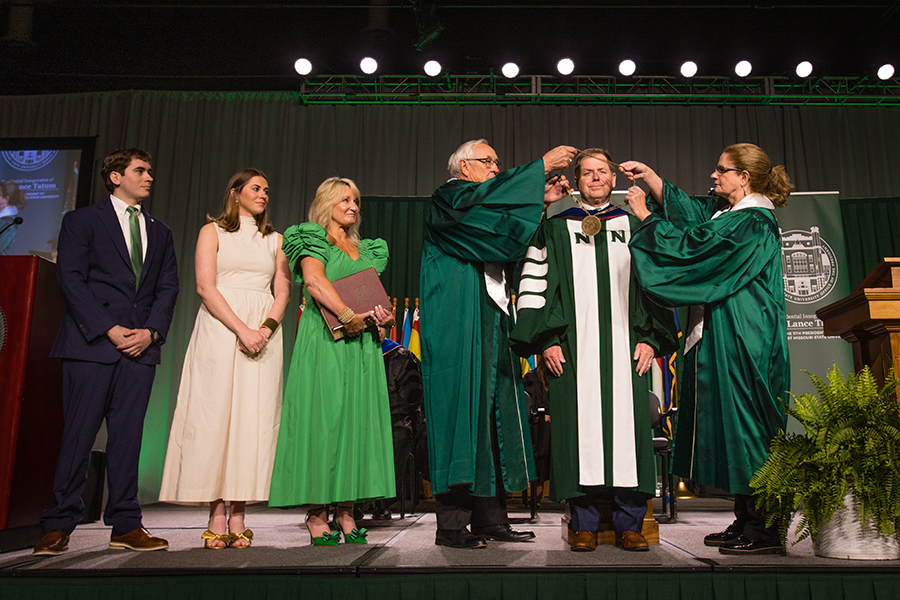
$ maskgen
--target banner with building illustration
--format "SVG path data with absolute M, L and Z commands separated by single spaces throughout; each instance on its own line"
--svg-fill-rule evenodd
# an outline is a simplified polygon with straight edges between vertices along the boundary
M 782 252 L 789 346 L 791 359 L 792 391 L 796 396 L 815 391 L 804 370 L 824 378 L 832 365 L 836 363 L 844 374 L 849 373 L 853 368 L 851 344 L 838 337 L 824 337 L 822 323 L 815 315 L 816 310 L 846 297 L 851 291 L 849 282 L 844 239 L 838 192 L 799 192 L 790 194 L 787 207 L 775 211 L 782 234 Z

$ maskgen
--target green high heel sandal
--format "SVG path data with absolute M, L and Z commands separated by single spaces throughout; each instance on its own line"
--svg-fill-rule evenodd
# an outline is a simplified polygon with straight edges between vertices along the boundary
M 344 534 L 345 542 L 347 544 L 366 544 L 367 540 L 366 538 L 368 531 L 366 528 L 358 529 L 353 528 L 351 532 Z

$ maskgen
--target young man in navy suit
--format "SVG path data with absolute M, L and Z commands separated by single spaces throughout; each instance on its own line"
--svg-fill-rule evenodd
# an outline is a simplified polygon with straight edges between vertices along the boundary
M 167 549 L 168 541 L 151 536 L 143 527 L 141 508 L 137 499 L 139 457 L 143 424 L 155 371 L 174 311 L 179 286 L 173 236 L 168 226 L 150 216 L 141 204 L 149 197 L 152 178 L 151 157 L 144 149 L 119 149 L 105 158 L 102 173 L 111 196 L 107 201 L 66 213 L 58 241 L 57 273 L 59 285 L 68 307 L 50 355 L 63 361 L 64 433 L 54 481 L 55 506 L 42 514 L 40 521 L 46 535 L 34 548 L 35 555 L 58 555 L 67 549 L 69 536 L 83 517 L 84 507 L 81 497 L 86 481 L 90 452 L 103 419 L 107 419 L 107 470 L 109 495 L 104 516 L 104 524 L 112 526 L 110 548 L 145 551 Z

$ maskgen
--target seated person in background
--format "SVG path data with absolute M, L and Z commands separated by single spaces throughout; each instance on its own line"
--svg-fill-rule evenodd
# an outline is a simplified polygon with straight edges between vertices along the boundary
M 544 491 L 543 484 L 549 479 L 550 469 L 550 423 L 549 400 L 549 377 L 544 356 L 538 356 L 536 369 L 528 372 L 523 378 L 524 388 L 527 395 L 526 404 L 528 411 L 533 453 L 535 462 L 536 478 L 534 492 L 536 499 L 536 505 L 540 506 Z M 528 498 L 523 493 L 523 502 Z
M 386 328 L 379 327 L 387 383 L 391 417 L 395 473 L 398 494 L 402 493 L 401 484 L 409 456 L 413 449 L 417 438 L 423 429 L 424 397 L 421 368 L 418 360 L 412 352 L 405 347 L 387 338 Z M 372 518 L 378 520 L 386 520 L 391 518 L 391 507 L 397 498 L 387 498 L 374 501 L 373 505 Z

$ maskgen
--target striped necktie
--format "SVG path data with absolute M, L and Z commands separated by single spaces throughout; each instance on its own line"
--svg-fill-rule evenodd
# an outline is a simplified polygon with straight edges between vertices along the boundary
M 130 206 L 126 210 L 129 215 L 131 246 L 131 261 L 135 276 L 135 285 L 137 290 L 139 285 L 142 268 L 143 258 L 143 252 L 140 227 L 138 215 L 138 209 Z

